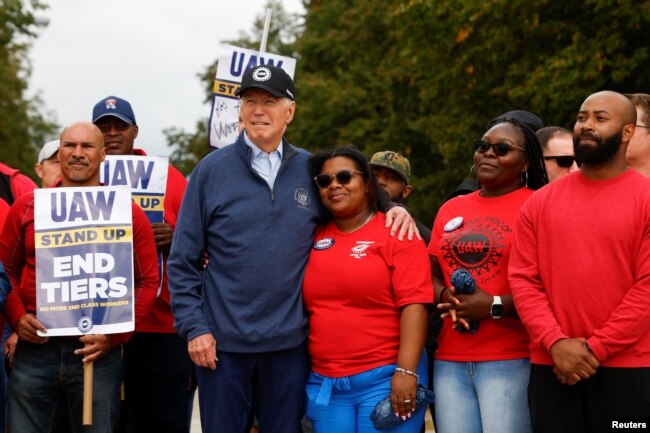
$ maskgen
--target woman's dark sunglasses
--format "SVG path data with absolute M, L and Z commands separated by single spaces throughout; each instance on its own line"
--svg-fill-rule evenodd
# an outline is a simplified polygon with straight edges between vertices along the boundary
M 565 155 L 561 156 L 543 156 L 544 160 L 555 160 L 556 164 L 560 167 L 564 168 L 568 168 L 572 166 L 575 160 L 575 157 L 570 155 Z
M 499 143 L 491 144 L 484 140 L 480 139 L 476 139 L 474 142 L 475 148 L 477 153 L 483 154 L 491 148 L 496 156 L 505 156 L 510 150 L 517 149 L 525 153 L 526 151 L 525 149 L 511 144 L 505 143 Z
M 329 187 L 334 179 L 341 185 L 347 185 L 351 180 L 354 174 L 362 174 L 361 172 L 353 170 L 342 170 L 334 174 L 321 174 L 314 177 L 314 179 L 318 187 L 322 189 Z

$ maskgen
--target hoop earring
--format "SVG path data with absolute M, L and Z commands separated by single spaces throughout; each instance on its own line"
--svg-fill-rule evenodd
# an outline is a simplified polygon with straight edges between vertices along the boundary
M 523 174 L 521 181 L 521 183 L 523 186 L 524 184 L 527 189 L 528 187 L 528 173 L 526 170 Z
M 475 164 L 471 166 L 469 173 L 471 178 L 475 179 L 476 177 L 475 168 L 476 170 L 476 166 Z

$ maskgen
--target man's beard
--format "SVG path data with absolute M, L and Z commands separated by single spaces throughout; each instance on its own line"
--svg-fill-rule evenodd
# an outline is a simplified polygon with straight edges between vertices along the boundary
M 573 136 L 575 158 L 578 165 L 584 163 L 592 165 L 599 165 L 611 161 L 617 153 L 621 145 L 622 133 L 620 131 L 604 139 L 590 134 L 586 135 Z M 597 146 L 593 147 L 578 144 L 581 136 L 586 136 L 595 141 Z

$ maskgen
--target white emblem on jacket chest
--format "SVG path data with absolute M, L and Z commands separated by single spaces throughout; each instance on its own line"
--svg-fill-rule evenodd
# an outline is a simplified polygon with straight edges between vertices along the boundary
M 294 194 L 294 198 L 300 207 L 303 208 L 308 209 L 311 202 L 311 200 L 308 191 L 302 188 L 299 188 L 295 190 Z

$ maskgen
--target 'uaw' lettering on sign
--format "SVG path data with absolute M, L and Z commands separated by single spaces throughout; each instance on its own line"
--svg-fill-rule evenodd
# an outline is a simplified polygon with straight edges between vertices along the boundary
M 154 161 L 132 160 L 107 160 L 104 163 L 104 178 L 107 184 L 114 186 L 123 185 L 136 189 L 147 189 L 154 167 Z M 111 173 L 111 163 L 115 164 Z
M 108 192 L 108 198 L 105 191 L 101 191 L 73 192 L 69 199 L 67 192 L 62 191 L 57 194 L 51 194 L 51 218 L 53 222 L 75 221 L 79 220 L 84 221 L 89 221 L 110 220 L 115 196 L 115 191 Z
M 241 76 L 243 71 L 247 69 L 255 67 L 259 65 L 269 65 L 273 66 L 275 62 L 273 58 L 266 59 L 260 55 L 258 63 L 258 56 L 254 54 L 252 55 L 245 53 L 241 52 L 233 51 L 231 64 L 231 68 L 230 72 L 233 77 L 237 77 Z M 246 56 L 251 56 L 248 60 L 245 68 L 243 68 Z M 279 60 L 276 66 L 281 68 L 283 61 Z

